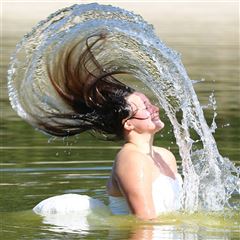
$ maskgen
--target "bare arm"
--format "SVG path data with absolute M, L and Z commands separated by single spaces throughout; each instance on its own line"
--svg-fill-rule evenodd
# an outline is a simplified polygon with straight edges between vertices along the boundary
M 134 214 L 141 219 L 147 220 L 152 219 L 157 217 L 154 206 L 152 196 L 152 179 L 151 170 L 148 163 L 148 159 L 142 154 L 138 152 L 134 151 L 126 152 L 118 155 L 116 163 L 115 176 L 122 192 L 126 198 L 130 208 L 133 214 Z

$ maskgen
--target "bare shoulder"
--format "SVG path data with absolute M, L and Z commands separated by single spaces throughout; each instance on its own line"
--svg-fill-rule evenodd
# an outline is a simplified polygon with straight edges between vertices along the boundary
M 145 174 L 146 174 L 150 171 L 148 171 L 149 167 L 149 162 L 145 155 L 134 148 L 128 147 L 123 147 L 119 152 L 116 157 L 115 164 L 115 172 L 118 176 L 133 175 L 138 174 L 141 172 Z
M 140 152 L 133 148 L 125 147 L 118 152 L 118 153 L 116 157 L 116 163 L 115 161 L 116 167 L 118 167 L 123 164 L 127 166 L 135 165 L 135 167 L 137 167 L 146 163 L 146 156 Z
M 165 159 L 163 160 L 170 165 L 175 168 L 177 168 L 176 158 L 175 157 L 173 153 L 167 149 L 165 148 L 154 146 L 154 150 L 163 158 L 161 159 Z

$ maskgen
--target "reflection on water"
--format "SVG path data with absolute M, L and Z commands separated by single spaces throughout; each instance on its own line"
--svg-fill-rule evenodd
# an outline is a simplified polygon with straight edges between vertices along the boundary
M 54 238 L 58 239 L 79 239 L 80 236 L 86 239 L 107 239 L 111 240 L 118 239 L 141 240 L 157 240 L 161 239 L 176 240 L 185 239 L 183 240 L 206 239 L 223 240 L 238 239 L 239 235 L 239 224 L 238 226 L 239 213 L 229 212 L 229 215 L 224 217 L 220 214 L 211 214 L 201 213 L 189 215 L 180 213 L 176 214 L 166 214 L 151 222 L 142 222 L 131 216 L 111 216 L 108 212 L 100 211 L 82 216 L 72 214 L 66 215 L 53 215 L 42 218 L 28 211 L 17 212 L 13 214 L 9 213 L 3 214 L 3 217 L 8 219 L 15 224 L 4 223 L 4 228 L 7 232 L 16 227 L 23 231 L 23 229 L 27 229 L 28 233 L 28 237 L 33 237 L 30 239 L 35 239 L 37 237 L 37 232 L 42 233 L 39 235 L 48 236 L 48 240 Z M 12 239 L 17 239 L 13 231 L 11 233 Z
M 51 12 L 59 8 L 44 4 L 38 4 L 41 16 L 33 21 L 30 12 L 37 5 L 5 3 L 3 11 L 5 14 L 3 24 L 3 63 L 0 67 L 1 73 L 1 113 L 3 117 L 0 128 L 1 142 L 0 152 L 1 156 L 0 210 L 1 214 L 1 239 L 29 239 L 77 239 L 81 236 L 86 239 L 152 239 L 156 236 L 166 239 L 239 239 L 239 231 L 240 217 L 238 212 L 221 215 L 207 215 L 203 214 L 170 216 L 161 216 L 156 223 L 139 223 L 133 218 L 112 217 L 103 214 L 87 216 L 87 225 L 91 225 L 90 229 L 75 230 L 70 233 L 69 226 L 65 230 L 62 225 L 52 223 L 44 224 L 44 219 L 34 214 L 30 210 L 40 201 L 51 196 L 66 193 L 74 193 L 85 194 L 100 199 L 107 204 L 107 196 L 105 190 L 105 184 L 109 174 L 113 159 L 118 148 L 119 143 L 108 143 L 96 140 L 87 134 L 71 139 L 57 139 L 48 143 L 48 137 L 36 131 L 18 118 L 9 105 L 6 88 L 6 73 L 10 53 L 19 39 L 26 32 L 39 20 L 44 18 Z M 197 80 L 205 78 L 205 82 L 199 83 L 194 85 L 201 103 L 205 106 L 213 89 L 217 102 L 217 116 L 216 120 L 218 128 L 214 135 L 221 153 L 231 159 L 235 164 L 239 165 L 240 134 L 239 117 L 239 92 L 238 47 L 237 34 L 238 28 L 236 11 L 237 7 L 233 4 L 198 4 L 198 12 L 195 4 L 180 4 L 176 5 L 178 9 L 169 22 L 169 16 L 172 12 L 173 5 L 159 3 L 156 7 L 130 4 L 132 8 L 138 8 L 139 12 L 156 27 L 157 32 L 170 46 L 182 53 L 183 61 L 191 78 Z M 165 147 L 170 147 L 178 158 L 178 151 L 173 134 L 166 117 L 163 117 L 167 127 L 156 139 L 156 144 Z M 213 113 L 211 109 L 205 109 L 205 113 L 208 123 L 211 124 Z M 232 203 L 240 203 L 239 195 L 232 195 Z M 144 14 L 148 9 L 150 14 Z M 18 12 L 24 16 L 19 17 Z M 28 10 L 27 14 L 22 11 Z

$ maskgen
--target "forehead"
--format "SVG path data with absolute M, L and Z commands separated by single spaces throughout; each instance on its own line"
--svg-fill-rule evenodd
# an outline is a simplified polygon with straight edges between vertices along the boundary
M 139 106 L 145 105 L 146 102 L 149 102 L 149 100 L 144 94 L 137 92 L 135 92 L 133 93 L 127 97 L 127 101 L 131 104 L 133 104 Z

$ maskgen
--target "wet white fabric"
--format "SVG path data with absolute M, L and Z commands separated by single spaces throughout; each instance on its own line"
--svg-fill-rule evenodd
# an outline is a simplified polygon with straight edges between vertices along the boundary
M 93 198 L 86 195 L 74 194 L 64 194 L 48 198 L 42 201 L 37 205 L 33 209 L 34 212 L 42 216 L 43 216 L 43 223 L 50 225 L 49 230 L 56 232 L 81 232 L 81 235 L 86 234 L 91 229 L 91 225 L 89 222 L 89 216 L 93 216 L 94 213 L 98 218 L 101 222 L 102 214 L 106 216 L 110 214 L 110 212 L 107 206 L 99 200 Z M 96 218 L 93 223 L 96 224 Z
M 87 214 L 90 211 L 99 208 L 108 208 L 100 200 L 90 197 L 86 195 L 72 194 L 65 194 L 51 197 L 42 201 L 32 209 L 36 214 L 45 215 L 58 214 L 77 213 L 79 212 Z M 174 211 L 179 209 L 181 205 L 180 201 L 182 186 L 182 179 L 180 175 L 181 174 L 177 174 L 175 179 L 169 177 L 164 175 L 160 175 L 152 184 L 152 193 L 155 209 L 157 214 Z M 109 196 L 109 208 L 113 214 L 119 215 L 124 214 L 129 214 L 130 212 L 126 199 L 122 197 L 117 197 Z
M 79 212 L 83 213 L 86 212 L 86 214 L 89 210 L 93 210 L 93 209 L 106 207 L 100 200 L 96 199 L 93 198 L 86 195 L 72 194 L 62 194 L 64 195 L 60 195 L 48 198 L 42 201 L 32 209 L 34 212 L 41 215 L 58 214 L 75 213 Z
M 153 182 L 152 187 L 152 193 L 154 205 L 157 214 L 174 211 L 179 210 L 181 206 L 180 197 L 181 199 L 182 185 L 182 179 L 180 174 L 177 174 L 174 179 L 170 177 L 163 175 L 161 175 Z M 115 214 L 129 214 L 130 212 L 126 199 L 123 197 L 117 197 L 109 196 L 109 207 L 112 213 Z

